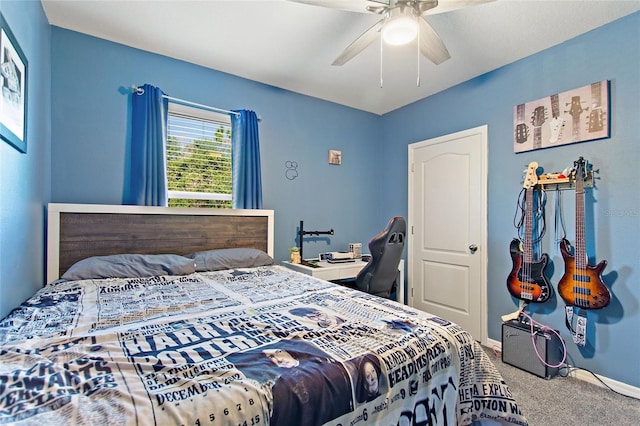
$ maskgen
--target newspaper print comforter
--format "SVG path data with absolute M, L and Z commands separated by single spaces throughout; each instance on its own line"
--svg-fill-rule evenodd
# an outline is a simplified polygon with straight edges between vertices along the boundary
M 484 420 L 516 425 L 527 424 L 509 390 L 492 363 L 469 334 L 456 325 L 402 305 L 307 276 L 277 265 L 175 276 L 74 281 L 47 285 L 0 322 L 0 424 L 74 425 L 87 424 L 124 425 L 160 424 L 253 426 L 258 425 L 396 425 L 415 424 L 462 425 Z

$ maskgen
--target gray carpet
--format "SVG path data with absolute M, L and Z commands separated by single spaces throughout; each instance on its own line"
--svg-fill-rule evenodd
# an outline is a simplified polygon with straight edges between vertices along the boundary
M 499 370 L 517 401 L 523 414 L 527 417 L 530 426 L 563 426 L 567 425 L 594 426 L 608 425 L 613 426 L 640 425 L 640 400 L 617 394 L 605 388 L 574 378 L 568 378 L 557 376 L 548 380 L 534 375 L 502 362 L 499 352 L 496 356 L 490 348 L 484 347 L 485 351 Z

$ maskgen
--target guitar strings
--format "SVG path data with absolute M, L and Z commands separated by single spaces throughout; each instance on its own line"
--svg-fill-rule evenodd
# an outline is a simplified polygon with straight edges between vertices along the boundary
M 584 196 L 585 193 L 583 176 L 585 171 L 584 168 L 584 164 L 578 164 L 575 173 L 576 184 L 575 195 L 575 207 L 576 215 L 580 212 L 582 219 L 582 223 L 576 222 L 576 242 L 581 242 L 581 247 L 584 246 Z M 586 277 L 586 251 L 582 256 L 578 256 L 578 253 L 574 253 L 575 268 L 577 272 L 574 276 L 574 287 L 576 284 L 576 280 L 580 289 L 579 294 L 574 293 L 574 302 L 579 302 L 579 307 L 584 307 L 587 288 L 587 284 L 583 282 L 582 277 Z
M 514 226 L 517 229 L 518 237 L 522 242 L 525 239 L 524 228 L 526 217 L 526 191 L 523 187 L 520 192 L 517 202 L 516 210 L 514 214 L 513 222 Z M 542 190 L 538 190 L 541 194 L 541 200 L 538 204 L 536 211 L 536 215 L 538 218 L 538 222 L 543 225 L 540 227 L 536 227 L 536 229 L 540 229 L 536 236 L 532 241 L 535 244 L 539 243 L 543 238 L 546 233 L 546 219 L 544 213 L 544 206 L 546 203 L 546 191 Z
M 522 229 L 525 219 L 526 207 L 525 205 L 526 191 L 523 187 L 519 193 L 517 200 L 516 209 L 514 215 L 513 224 L 517 231 L 518 238 L 522 244 L 524 237 Z M 520 270 L 523 278 L 527 276 L 526 265 L 523 258 Z M 520 292 L 520 297 L 522 300 L 522 296 L 523 286 L 522 279 L 518 279 L 518 284 Z M 516 277 L 517 280 L 517 274 Z
M 521 240 L 521 247 L 522 251 L 521 260 L 522 264 L 521 267 L 522 275 L 520 281 L 520 296 L 523 297 L 525 293 L 528 297 L 530 293 L 526 287 L 526 284 L 529 280 L 530 273 L 529 268 L 529 262 L 527 262 L 526 255 L 529 251 L 527 246 L 530 242 L 527 238 L 527 227 L 530 225 L 531 221 L 530 215 L 527 212 L 527 208 L 529 201 L 528 197 L 529 193 L 526 189 L 525 192 L 524 198 L 525 204 L 525 209 L 522 213 L 524 224 L 524 230 L 523 237 Z
M 540 252 L 540 243 L 546 233 L 546 220 L 544 212 L 544 208 L 546 204 L 546 192 L 536 185 L 530 192 L 530 199 L 526 198 L 529 194 L 527 189 L 522 188 L 518 196 L 516 208 L 513 220 L 514 226 L 517 230 L 518 238 L 520 240 L 523 256 L 521 267 L 521 275 L 522 279 L 518 280 L 521 294 L 525 289 L 527 293 L 531 293 L 531 288 L 533 272 L 533 257 Z M 524 253 L 529 253 L 532 257 L 532 259 L 524 259 Z M 531 235 L 527 235 L 527 226 Z M 533 234 L 534 228 L 536 232 L 535 239 Z
M 546 221 L 544 213 L 544 208 L 546 201 L 546 195 L 544 191 L 543 192 L 537 184 L 531 191 L 532 198 L 531 213 L 532 217 L 531 230 L 531 255 L 532 257 L 529 269 L 529 279 L 533 281 L 533 264 L 534 260 L 540 258 L 540 244 L 542 239 L 546 232 Z M 536 233 L 536 237 L 534 239 L 534 229 Z

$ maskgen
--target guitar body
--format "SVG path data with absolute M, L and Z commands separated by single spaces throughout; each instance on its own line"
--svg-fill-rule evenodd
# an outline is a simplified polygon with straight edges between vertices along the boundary
M 565 263 L 565 272 L 558 284 L 558 292 L 567 305 L 571 305 L 586 309 L 599 309 L 608 305 L 611 297 L 608 289 L 605 285 L 601 276 L 603 271 L 607 264 L 606 260 L 601 261 L 597 266 L 586 265 L 586 268 L 576 268 L 576 260 L 570 249 L 570 243 L 564 238 L 560 244 L 560 251 Z
M 524 261 L 523 253 L 520 249 L 520 243 L 518 239 L 513 239 L 510 245 L 510 252 L 513 266 L 512 270 L 507 279 L 507 287 L 512 296 L 522 300 L 539 303 L 545 302 L 551 296 L 551 287 L 545 275 L 545 269 L 548 262 L 548 258 L 547 254 L 543 254 L 538 261 L 528 263 Z

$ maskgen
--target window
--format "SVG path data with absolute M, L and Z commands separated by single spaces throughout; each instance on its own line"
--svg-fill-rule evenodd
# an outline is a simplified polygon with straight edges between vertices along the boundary
M 167 171 L 169 207 L 207 207 L 232 208 L 231 135 L 231 121 L 228 115 L 169 102 L 167 141 Z

